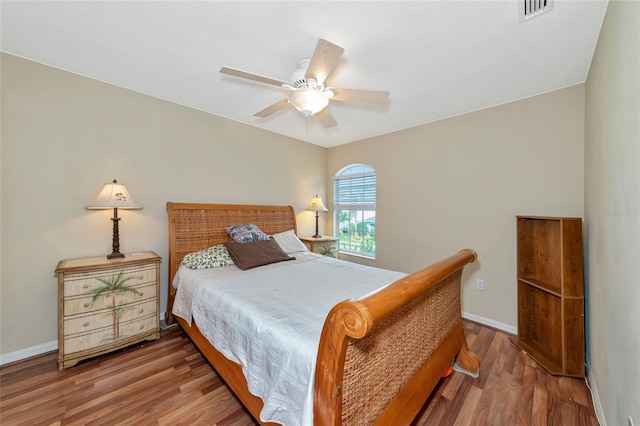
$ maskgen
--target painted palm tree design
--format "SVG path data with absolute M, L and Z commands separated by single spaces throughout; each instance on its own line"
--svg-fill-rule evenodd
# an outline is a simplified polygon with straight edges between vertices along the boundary
M 116 276 L 112 276 L 112 279 L 97 278 L 104 286 L 97 288 L 92 291 L 94 294 L 92 301 L 93 304 L 98 298 L 102 296 L 111 298 L 111 303 L 113 323 L 113 340 L 120 338 L 119 321 L 122 316 L 127 309 L 125 307 L 116 304 L 116 296 L 122 294 L 131 293 L 142 296 L 142 293 L 135 289 L 124 285 L 127 281 L 134 278 L 134 276 L 124 277 L 122 271 Z
M 333 252 L 333 246 L 329 245 L 327 245 L 321 247 L 321 251 L 320 254 L 331 257 L 335 258 L 335 254 Z

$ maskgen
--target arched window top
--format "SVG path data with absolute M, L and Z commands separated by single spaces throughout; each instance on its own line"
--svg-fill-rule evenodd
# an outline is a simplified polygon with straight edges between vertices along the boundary
M 367 165 L 363 164 L 354 164 L 345 167 L 337 172 L 336 176 L 352 175 L 357 174 L 371 173 L 375 173 L 375 170 L 371 167 Z

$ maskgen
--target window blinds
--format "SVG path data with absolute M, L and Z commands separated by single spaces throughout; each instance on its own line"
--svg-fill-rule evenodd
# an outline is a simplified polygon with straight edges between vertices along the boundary
M 376 210 L 376 176 L 374 171 L 341 176 L 340 175 L 334 176 L 334 210 Z

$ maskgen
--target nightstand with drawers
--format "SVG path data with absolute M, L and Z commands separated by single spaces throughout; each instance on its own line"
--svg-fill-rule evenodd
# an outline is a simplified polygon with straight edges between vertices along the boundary
M 126 254 L 124 258 L 108 259 L 104 256 L 63 260 L 57 265 L 59 310 L 58 321 L 58 358 L 59 370 L 75 365 L 79 361 L 119 349 L 144 340 L 154 340 L 160 338 L 159 315 L 159 299 L 160 257 L 152 252 Z
M 338 250 L 339 238 L 337 237 L 323 236 L 318 238 L 312 237 L 300 237 L 300 239 L 307 247 L 310 251 L 316 253 L 331 257 L 338 258 Z

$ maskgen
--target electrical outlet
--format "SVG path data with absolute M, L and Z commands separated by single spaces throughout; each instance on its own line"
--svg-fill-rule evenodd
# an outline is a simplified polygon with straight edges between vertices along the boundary
M 484 286 L 484 280 L 482 279 L 477 279 L 476 286 L 477 289 L 481 291 L 484 291 L 485 287 Z

